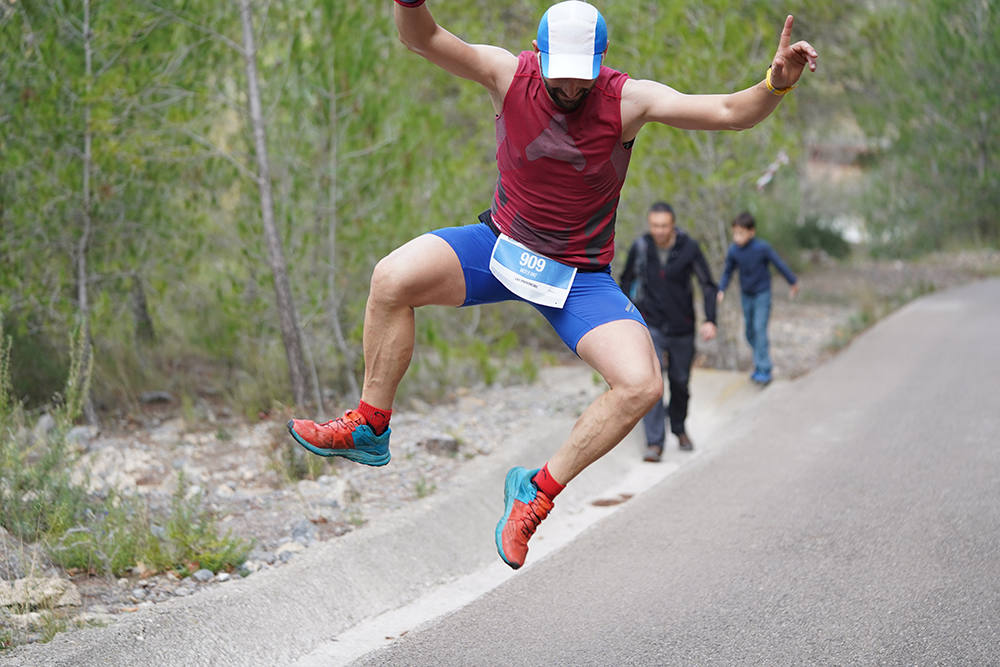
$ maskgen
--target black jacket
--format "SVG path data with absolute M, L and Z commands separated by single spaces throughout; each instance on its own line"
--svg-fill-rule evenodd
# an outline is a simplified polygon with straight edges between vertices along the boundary
M 668 254 L 666 266 L 661 264 L 656 246 L 650 234 L 645 234 L 646 258 L 646 274 L 642 300 L 636 304 L 649 327 L 654 327 L 668 335 L 689 335 L 695 332 L 695 317 L 693 300 L 692 273 L 699 281 L 703 295 L 706 321 L 716 323 L 716 296 L 718 288 L 712 277 L 708 264 L 697 242 L 684 232 L 677 228 L 675 242 Z M 638 243 L 633 243 L 618 282 L 627 295 L 636 277 Z

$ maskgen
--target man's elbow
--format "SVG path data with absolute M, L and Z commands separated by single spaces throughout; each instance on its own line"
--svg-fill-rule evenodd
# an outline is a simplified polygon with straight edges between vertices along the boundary
M 741 131 L 748 130 L 756 126 L 760 121 L 760 119 L 756 120 L 738 119 L 732 119 L 728 125 L 728 129 L 736 131 Z
M 725 104 L 722 110 L 720 121 L 728 130 L 741 131 L 750 129 L 756 126 L 764 118 L 755 118 L 745 110 L 734 104 Z
M 429 38 L 425 31 L 411 22 L 397 20 L 395 23 L 397 30 L 397 39 L 409 50 L 418 52 L 422 43 L 426 43 Z
M 397 35 L 400 42 L 410 51 L 425 58 L 428 51 L 428 47 L 431 40 L 428 37 L 406 33 L 402 30 L 398 30 Z
M 412 51 L 416 51 L 415 43 L 411 36 L 406 35 L 401 29 L 397 29 L 397 35 L 398 39 L 408 50 Z

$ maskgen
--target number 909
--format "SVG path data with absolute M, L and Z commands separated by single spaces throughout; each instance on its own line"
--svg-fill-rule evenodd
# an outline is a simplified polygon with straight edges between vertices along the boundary
M 523 252 L 520 257 L 520 265 L 532 271 L 543 272 L 546 264 L 545 258 L 526 252 Z

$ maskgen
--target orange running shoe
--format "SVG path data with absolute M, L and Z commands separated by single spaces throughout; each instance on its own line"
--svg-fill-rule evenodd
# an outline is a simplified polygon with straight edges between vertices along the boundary
M 311 420 L 291 419 L 286 426 L 293 438 L 302 446 L 314 454 L 327 457 L 340 456 L 359 463 L 372 466 L 384 466 L 390 461 L 389 440 L 391 428 L 377 437 L 358 410 L 348 410 L 342 417 L 323 423 L 317 423 Z
M 505 513 L 496 526 L 495 538 L 498 554 L 512 569 L 518 569 L 523 565 L 528 549 L 527 543 L 535 531 L 539 523 L 546 517 L 553 507 L 553 501 L 531 481 L 538 470 L 528 470 L 522 467 L 514 467 L 507 474 L 505 484 Z

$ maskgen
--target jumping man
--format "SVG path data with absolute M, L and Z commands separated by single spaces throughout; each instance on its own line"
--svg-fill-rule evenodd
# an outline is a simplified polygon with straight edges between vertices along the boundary
M 372 275 L 363 331 L 365 374 L 360 404 L 326 424 L 294 419 L 287 426 L 297 442 L 315 454 L 342 457 L 371 466 L 389 463 L 389 421 L 397 387 L 410 364 L 414 343 L 414 308 L 427 305 L 467 306 L 510 300 L 527 301 L 547 319 L 567 346 L 604 377 L 609 389 L 588 406 L 557 450 L 541 469 L 512 468 L 505 478 L 505 511 L 494 532 L 498 554 L 513 569 L 524 564 L 530 538 L 566 483 L 618 444 L 662 396 L 663 385 L 656 353 L 644 321 L 611 276 L 616 210 L 636 135 L 650 121 L 688 130 L 743 130 L 767 118 L 807 68 L 815 70 L 818 53 L 807 41 L 791 42 L 793 16 L 787 17 L 764 81 L 744 90 L 722 95 L 686 95 L 658 82 L 635 79 L 602 64 L 609 44 L 606 22 L 595 6 L 575 0 L 554 4 L 542 16 L 533 48 L 516 55 L 496 46 L 468 44 L 438 25 L 422 0 L 396 0 L 395 21 L 401 41 L 414 52 L 455 75 L 481 84 L 488 91 L 496 117 L 498 179 L 491 207 L 473 224 L 435 230 L 409 241 L 378 262 Z

